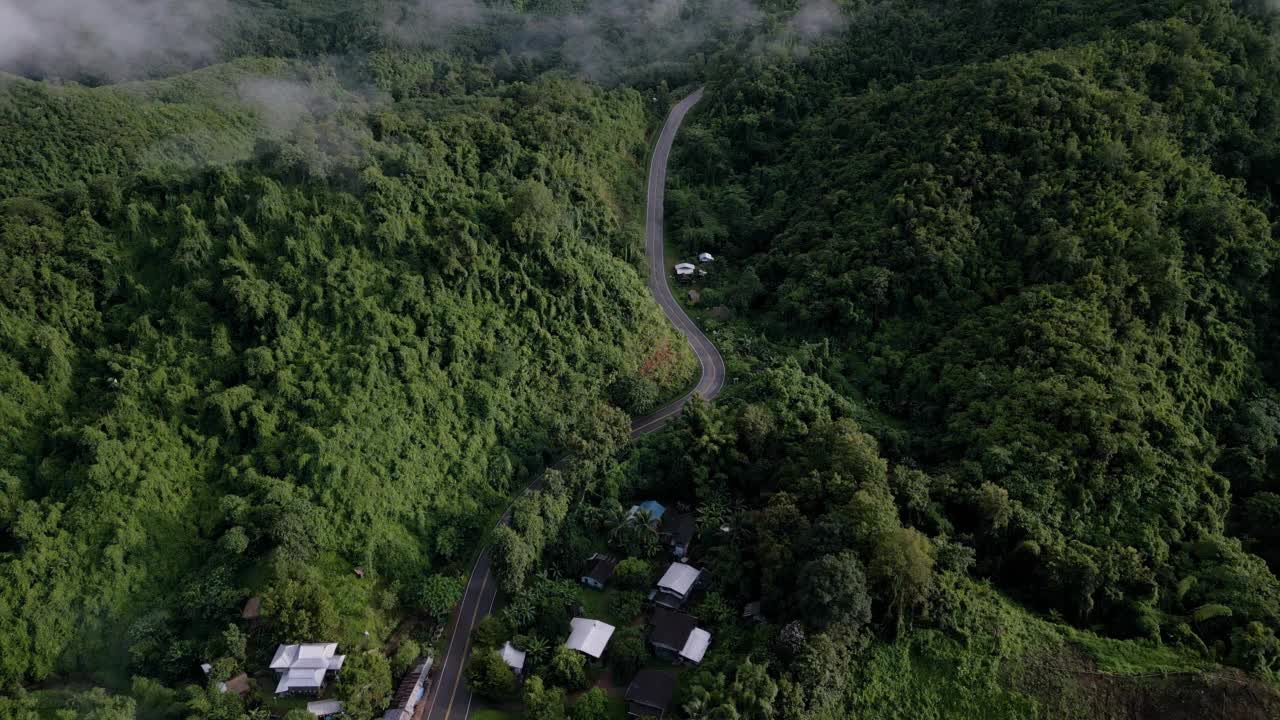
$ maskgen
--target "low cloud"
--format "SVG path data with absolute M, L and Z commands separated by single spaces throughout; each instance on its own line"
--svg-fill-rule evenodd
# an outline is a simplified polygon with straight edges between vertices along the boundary
M 114 79 L 137 76 L 143 68 L 153 73 L 182 68 L 214 57 L 217 48 L 212 29 L 231 11 L 224 0 L 0 0 L 0 68 L 30 75 Z

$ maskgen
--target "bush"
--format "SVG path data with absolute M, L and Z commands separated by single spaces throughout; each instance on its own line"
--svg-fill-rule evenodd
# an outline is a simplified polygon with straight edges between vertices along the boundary
M 648 561 L 637 558 L 626 558 L 619 562 L 615 568 L 612 581 L 615 586 L 622 589 L 640 590 L 645 588 L 649 585 L 653 572 L 652 565 Z
M 613 620 L 622 625 L 627 624 L 641 612 L 645 599 L 645 595 L 638 591 L 622 591 L 611 596 L 609 609 Z
M 472 637 L 473 643 L 476 647 L 489 648 L 497 647 L 510 635 L 510 631 L 506 624 L 496 616 L 490 615 L 481 620 L 472 630 Z
M 500 652 L 495 649 L 478 649 L 474 652 L 467 674 L 467 680 L 473 692 L 487 699 L 495 701 L 504 701 L 514 697 L 517 689 L 516 677 L 511 669 L 502 658 Z
M 596 687 L 583 694 L 573 706 L 570 713 L 571 720 L 610 720 L 608 698 L 603 689 Z
M 393 673 L 398 677 L 408 671 L 421 654 L 421 647 L 416 641 L 407 638 L 401 641 L 392 660 Z
M 586 660 L 584 655 L 561 644 L 554 652 L 548 668 L 548 680 L 554 684 L 570 690 L 584 689 L 587 685 Z
M 622 681 L 629 681 L 638 672 L 647 656 L 647 651 L 641 629 L 637 627 L 625 627 L 615 633 L 609 647 L 609 657 L 615 680 Z

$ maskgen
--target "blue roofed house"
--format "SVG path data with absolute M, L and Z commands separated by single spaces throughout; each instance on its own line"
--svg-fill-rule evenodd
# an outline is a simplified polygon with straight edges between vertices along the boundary
M 626 517 L 630 519 L 643 513 L 651 523 L 655 523 L 660 522 L 667 509 L 661 504 L 653 500 L 647 500 L 631 507 L 628 511 Z

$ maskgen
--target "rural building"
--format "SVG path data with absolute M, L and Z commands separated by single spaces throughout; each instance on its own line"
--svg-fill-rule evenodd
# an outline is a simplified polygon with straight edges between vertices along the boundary
M 403 677 L 394 694 L 390 708 L 384 713 L 383 720 L 411 720 L 418 703 L 430 692 L 430 672 L 433 662 L 433 658 L 429 656 L 421 660 Z
M 625 697 L 627 704 L 627 717 L 643 718 L 662 718 L 670 705 L 676 689 L 676 676 L 674 672 L 649 669 L 644 669 L 639 672 L 628 687 Z
M 690 263 L 681 263 L 674 266 L 675 273 L 678 279 L 688 279 L 693 277 L 696 269 L 694 265 Z
M 337 643 L 309 643 L 305 644 L 285 644 L 279 645 L 269 667 L 278 673 L 280 678 L 275 691 L 277 695 L 283 694 L 302 693 L 312 694 L 318 693 L 331 672 L 336 674 L 341 668 L 346 656 L 336 654 Z
M 308 702 L 306 706 L 307 711 L 321 720 L 336 717 L 342 714 L 343 710 L 343 702 L 331 699 Z
M 654 500 L 647 500 L 636 505 L 631 506 L 626 515 L 627 520 L 644 513 L 650 521 L 661 521 L 666 512 L 666 507 Z
M 243 697 L 251 689 L 248 675 L 242 672 L 224 682 L 219 682 L 216 688 L 221 692 L 232 692 Z M 208 663 L 204 663 L 199 666 L 206 676 L 211 675 L 212 665 Z
M 752 622 L 761 623 L 767 622 L 767 619 L 762 610 L 762 603 L 758 600 L 747 604 L 744 608 L 743 613 L 743 618 Z
M 696 619 L 689 615 L 656 607 L 650 621 L 649 643 L 656 655 L 672 661 L 696 664 L 701 662 L 709 646 L 712 634 L 696 626 Z
M 253 596 L 248 599 L 243 607 L 241 615 L 242 619 L 249 620 L 255 620 L 260 617 L 261 598 L 258 596 Z
M 676 609 L 682 606 L 697 583 L 701 574 L 699 570 L 683 563 L 676 562 L 671 565 L 658 582 L 656 591 L 651 595 L 651 599 L 658 605 L 672 609 Z
M 519 650 L 508 640 L 503 646 L 501 650 L 501 655 L 504 662 L 510 667 L 517 678 L 522 677 L 526 656 L 526 652 Z
M 698 255 L 698 261 L 701 263 L 706 263 L 713 262 L 714 258 L 711 254 L 706 252 L 703 252 Z
M 596 620 L 583 618 L 572 618 L 571 623 L 571 633 L 565 644 L 568 648 L 581 652 L 591 658 L 598 660 L 602 655 L 615 629 L 612 625 Z
M 583 584 L 602 591 L 611 577 L 617 564 L 616 559 L 600 554 L 595 554 L 589 559 L 588 572 L 580 578 Z
M 673 555 L 678 558 L 683 558 L 687 556 L 695 533 L 695 521 L 693 515 L 688 513 L 667 513 L 662 519 L 660 530 L 660 537 L 671 549 Z

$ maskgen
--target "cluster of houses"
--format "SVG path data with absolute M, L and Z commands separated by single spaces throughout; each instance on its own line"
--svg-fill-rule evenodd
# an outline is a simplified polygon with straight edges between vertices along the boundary
M 689 280 L 696 276 L 701 277 L 707 274 L 706 270 L 688 262 L 684 262 L 674 265 L 675 274 L 678 280 Z M 710 253 L 702 252 L 697 257 L 698 263 L 704 265 L 713 262 L 714 258 Z

